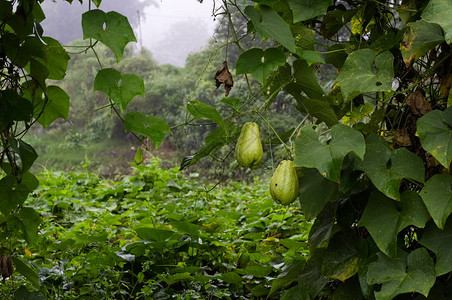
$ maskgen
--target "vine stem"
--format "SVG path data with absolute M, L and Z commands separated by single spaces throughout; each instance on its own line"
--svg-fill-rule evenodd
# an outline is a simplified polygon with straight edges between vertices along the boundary
M 426 74 L 416 81 L 410 86 L 404 90 L 400 91 L 396 92 L 398 91 L 393 92 L 396 94 L 403 94 L 415 88 L 422 82 L 427 78 L 430 77 L 432 72 L 437 68 L 442 65 L 442 63 L 452 55 L 452 52 L 450 52 L 446 55 L 439 61 L 427 71 L 424 73 Z
M 285 148 L 290 154 L 291 148 L 285 143 L 284 142 L 276 131 L 268 120 L 259 112 L 257 112 L 257 113 L 262 120 L 264 120 L 264 121 L 269 127 L 276 136 L 280 142 Z

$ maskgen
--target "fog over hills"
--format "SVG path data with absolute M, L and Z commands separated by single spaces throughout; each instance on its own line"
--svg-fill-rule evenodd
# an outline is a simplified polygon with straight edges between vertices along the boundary
M 195 0 L 126 0 L 104 0 L 99 8 L 107 12 L 114 10 L 126 16 L 134 29 L 138 43 L 134 44 L 136 48 L 144 47 L 150 50 L 155 60 L 160 64 L 171 64 L 183 67 L 186 58 L 189 53 L 198 51 L 207 45 L 213 34 L 215 24 L 212 17 L 212 4 L 207 1 L 200 3 Z M 87 0 L 82 4 L 74 0 L 72 4 L 62 0 L 57 1 L 43 1 L 42 6 L 47 18 L 42 23 L 44 30 L 44 35 L 52 36 L 64 44 L 70 43 L 71 41 L 83 38 L 81 26 L 81 15 L 89 9 Z

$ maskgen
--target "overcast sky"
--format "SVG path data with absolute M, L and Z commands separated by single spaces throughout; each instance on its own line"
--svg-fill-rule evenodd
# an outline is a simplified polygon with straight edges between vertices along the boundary
M 158 5 L 147 6 L 138 13 L 134 8 L 121 6 L 127 4 L 128 0 L 104 0 L 99 8 L 106 11 L 116 10 L 126 15 L 133 26 L 138 42 L 136 46 L 142 45 L 150 50 L 155 60 L 161 64 L 170 64 L 183 66 L 186 58 L 189 53 L 198 51 L 205 46 L 213 36 L 215 25 L 212 15 L 213 0 L 204 0 L 202 4 L 197 0 L 154 0 Z M 63 0 L 55 1 L 48 0 L 41 3 L 47 17 L 42 24 L 45 30 L 45 34 L 53 37 L 65 44 L 77 39 L 82 39 L 81 16 L 88 8 L 88 1 L 83 1 L 82 5 L 77 1 L 73 1 L 72 5 Z M 141 25 L 141 39 L 138 24 L 138 15 L 140 15 Z
M 215 23 L 212 16 L 213 0 L 204 0 L 202 4 L 195 0 L 159 0 L 159 7 L 151 6 L 146 7 L 144 12 L 145 19 L 141 27 L 143 46 L 151 50 L 155 58 L 160 63 L 170 63 L 178 65 L 183 65 L 186 55 L 190 52 L 196 51 L 207 44 L 208 40 L 212 38 L 215 27 Z M 137 31 L 137 39 L 139 39 L 139 34 Z

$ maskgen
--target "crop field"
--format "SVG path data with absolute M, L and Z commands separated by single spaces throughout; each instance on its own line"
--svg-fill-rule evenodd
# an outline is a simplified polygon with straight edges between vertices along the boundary
M 268 183 L 255 180 L 249 183 L 235 182 L 217 186 L 200 184 L 201 179 L 183 175 L 176 169 L 161 169 L 157 160 L 147 165 L 136 167 L 136 175 L 127 177 L 118 182 L 100 179 L 96 175 L 84 173 L 47 172 L 40 174 L 40 185 L 27 201 L 26 206 L 32 206 L 43 216 L 42 223 L 37 228 L 26 228 L 33 241 L 15 261 L 17 268 L 22 268 L 21 273 L 28 275 L 24 283 L 39 286 L 47 293 L 46 297 L 53 299 L 224 299 L 280 298 L 280 289 L 296 281 L 297 277 L 291 275 L 288 265 L 301 267 L 308 252 L 307 245 L 308 234 L 311 224 L 305 220 L 296 203 L 288 207 L 275 204 L 268 193 Z M 34 292 L 35 299 L 40 299 L 43 293 Z M 8 285 L 1 285 L 4 292 Z M 15 294 L 20 295 L 21 288 Z

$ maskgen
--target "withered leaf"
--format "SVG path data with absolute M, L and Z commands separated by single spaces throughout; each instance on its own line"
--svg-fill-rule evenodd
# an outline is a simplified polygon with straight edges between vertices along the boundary
M 406 128 L 402 128 L 404 129 L 398 129 L 396 132 L 395 137 L 395 141 L 398 145 L 407 147 L 412 145 L 410 136 Z
M 225 90 L 225 96 L 228 96 L 231 89 L 232 89 L 233 85 L 233 80 L 232 75 L 229 70 L 228 67 L 227 61 L 224 61 L 222 66 L 218 69 L 215 75 L 216 87 L 217 88 L 222 84 L 224 84 Z
M 430 104 L 431 103 L 428 103 L 421 91 L 415 91 L 407 97 L 406 102 L 406 104 L 410 106 L 411 110 L 411 112 L 415 115 L 421 116 L 433 110 Z

